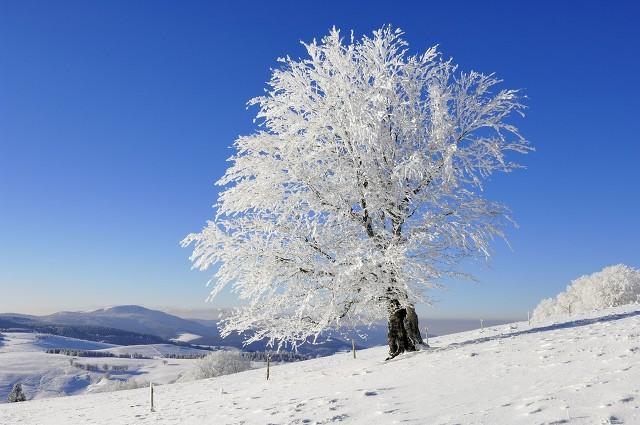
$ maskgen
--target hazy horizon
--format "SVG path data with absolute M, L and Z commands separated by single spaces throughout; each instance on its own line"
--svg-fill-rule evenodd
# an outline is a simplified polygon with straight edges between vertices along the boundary
M 91 312 L 103 309 L 122 306 L 138 306 L 153 310 L 160 311 L 186 319 L 213 320 L 219 319 L 220 312 L 232 309 L 228 307 L 189 309 L 180 307 L 162 306 L 156 306 L 133 303 L 121 303 L 123 304 L 99 305 L 89 306 L 85 308 L 59 309 L 53 308 L 45 310 L 30 310 L 16 311 L 0 310 L 0 314 L 20 314 L 34 316 L 45 316 L 62 312 Z M 526 319 L 526 311 L 524 317 L 514 316 L 492 316 L 488 315 L 482 316 L 449 316 L 435 315 L 423 306 L 417 310 L 421 320 L 456 321 L 472 321 L 476 322 L 482 319 L 486 321 L 498 321 L 506 323 L 512 321 L 521 321 Z M 381 318 L 380 322 L 385 321 Z

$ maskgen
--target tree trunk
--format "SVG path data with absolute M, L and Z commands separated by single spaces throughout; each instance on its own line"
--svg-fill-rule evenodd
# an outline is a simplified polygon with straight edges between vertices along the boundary
M 416 351 L 420 346 L 424 344 L 419 329 L 417 315 L 413 306 L 407 307 L 401 307 L 400 303 L 396 300 L 392 300 L 389 305 L 388 334 L 389 356 L 387 360 L 391 359 L 402 353 L 410 351 Z

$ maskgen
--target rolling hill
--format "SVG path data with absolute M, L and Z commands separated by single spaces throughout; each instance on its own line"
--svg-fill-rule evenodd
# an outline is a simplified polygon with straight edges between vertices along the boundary
M 41 425 L 78 424 L 122 425 L 134 423 L 141 424 L 262 424 L 343 423 L 368 425 L 398 423 L 435 424 L 640 424 L 640 372 L 640 306 L 634 305 L 599 312 L 535 323 L 520 322 L 434 338 L 429 349 L 404 355 L 385 363 L 386 348 L 380 347 L 359 351 L 355 360 L 347 353 L 273 367 L 270 381 L 265 380 L 265 370 L 261 369 L 201 381 L 160 386 L 155 390 L 155 412 L 149 410 L 149 389 L 143 389 L 57 399 L 0 405 L 0 423 Z

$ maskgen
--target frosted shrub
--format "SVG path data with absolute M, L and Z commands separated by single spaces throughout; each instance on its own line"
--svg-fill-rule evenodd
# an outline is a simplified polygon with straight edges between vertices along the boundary
M 251 362 L 247 359 L 243 357 L 241 353 L 230 351 L 217 351 L 195 361 L 193 368 L 180 379 L 182 381 L 187 381 L 210 378 L 225 375 L 237 373 L 251 369 Z
M 543 299 L 533 312 L 533 319 L 541 319 L 558 315 L 574 314 L 640 302 L 640 270 L 620 264 L 607 267 L 601 271 L 589 275 L 585 275 L 571 282 L 565 292 L 561 292 L 555 299 Z
M 117 391 L 134 389 L 148 387 L 150 381 L 142 379 L 128 379 L 123 381 L 119 380 L 111 380 L 105 376 L 106 382 L 92 390 L 94 392 L 112 392 Z

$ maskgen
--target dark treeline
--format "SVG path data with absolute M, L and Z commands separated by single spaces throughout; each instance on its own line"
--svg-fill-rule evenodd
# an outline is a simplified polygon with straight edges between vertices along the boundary
M 269 356 L 272 362 L 291 362 L 307 360 L 313 357 L 304 354 L 289 352 L 279 352 L 257 351 L 249 352 L 239 351 L 239 355 L 244 358 L 251 361 L 257 361 L 266 362 Z M 124 354 L 116 354 L 109 352 L 86 350 L 82 350 L 59 348 L 52 348 L 45 351 L 49 354 L 60 354 L 73 357 L 96 358 L 104 357 L 109 358 L 153 359 L 152 357 L 144 356 L 138 353 Z M 200 359 L 211 353 L 203 352 L 188 352 L 186 353 L 167 353 L 162 355 L 162 358 L 169 359 Z
M 195 352 L 197 353 L 169 353 L 163 354 L 163 358 L 170 359 L 197 359 L 205 357 L 205 356 L 210 353 L 201 353 Z
M 311 357 L 303 354 L 290 352 L 282 352 L 278 353 L 274 352 L 257 351 L 253 352 L 246 352 L 242 351 L 238 354 L 244 358 L 251 361 L 259 361 L 266 362 L 268 357 L 270 356 L 272 362 L 292 362 L 311 359 Z M 211 353 L 171 353 L 169 354 L 164 354 L 163 357 L 169 359 L 197 359 L 205 357 Z
M 143 359 L 151 359 L 151 357 L 144 356 L 140 354 L 136 353 L 126 354 L 116 354 L 109 352 L 96 351 L 86 350 L 79 350 L 59 348 L 46 349 L 46 354 L 60 354 L 68 356 L 79 357 L 93 357 L 97 358 L 101 357 L 118 358 Z
M 117 372 L 124 372 L 128 371 L 129 367 L 128 365 L 111 365 L 105 364 L 101 366 L 94 364 L 86 364 L 75 362 L 71 362 L 72 366 L 76 367 L 76 368 L 88 371 L 95 372 L 110 372 L 108 371 Z
M 307 360 L 313 357 L 304 354 L 292 352 L 278 352 L 258 351 L 253 352 L 242 352 L 242 356 L 247 359 L 253 361 L 259 361 L 266 362 L 269 356 L 272 362 L 293 362 Z

